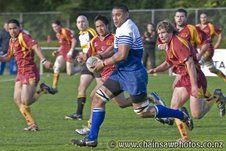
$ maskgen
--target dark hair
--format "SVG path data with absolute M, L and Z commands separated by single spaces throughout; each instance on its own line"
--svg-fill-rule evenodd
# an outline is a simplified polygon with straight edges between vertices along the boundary
M 124 11 L 122 12 L 129 12 L 129 11 L 128 7 L 124 4 L 117 4 L 113 6 L 113 9 L 120 9 Z
M 160 21 L 157 25 L 157 26 L 156 30 L 165 29 L 167 33 L 179 34 L 178 33 L 178 31 L 175 27 L 171 22 L 167 20 L 162 20 L 164 21 Z
M 184 13 L 187 18 L 187 11 L 185 9 L 179 8 L 181 9 L 177 9 L 175 12 L 175 13 L 180 12 L 180 13 Z
M 106 16 L 101 15 L 97 15 L 94 20 L 94 22 L 98 21 L 98 20 L 102 21 L 105 25 L 109 25 L 109 21 Z
M 11 19 L 6 23 L 10 24 L 11 23 L 16 24 L 19 28 L 20 26 L 20 24 L 18 20 L 14 19 Z
M 61 26 L 61 22 L 58 20 L 56 20 L 52 22 L 52 24 L 56 24 L 60 26 Z

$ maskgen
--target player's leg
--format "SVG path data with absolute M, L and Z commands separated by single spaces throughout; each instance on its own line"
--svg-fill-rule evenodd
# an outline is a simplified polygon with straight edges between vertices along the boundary
M 178 109 L 182 107 L 188 99 L 189 97 L 189 95 L 186 89 L 187 88 L 181 87 L 175 87 L 173 93 L 171 101 L 171 108 L 174 109 Z M 188 131 L 187 133 L 186 127 L 184 123 L 177 119 L 175 119 L 175 123 L 176 123 L 178 129 L 181 136 L 181 140 L 185 141 L 189 140 Z
M 90 131 L 88 137 L 84 139 L 80 140 L 73 139 L 72 142 L 72 144 L 80 146 L 86 146 L 95 147 L 97 144 L 98 135 L 99 131 L 101 125 L 104 120 L 105 116 L 105 103 L 115 96 L 116 96 L 123 92 L 122 91 L 120 85 L 117 81 L 118 80 L 113 80 L 109 78 L 104 82 L 104 83 L 96 92 L 93 98 L 92 104 L 93 104 L 92 118 L 92 122 Z M 113 79 L 115 78 L 114 76 Z
M 20 111 L 24 117 L 28 125 L 28 128 L 31 124 L 31 127 L 33 123 L 34 125 L 34 121 L 32 117 L 31 118 L 30 110 L 29 106 L 25 104 L 24 103 L 22 100 L 22 93 L 25 93 L 21 91 L 23 91 L 23 85 L 21 81 L 17 81 L 15 84 L 14 91 L 14 100 L 18 107 Z M 27 130 L 27 128 L 24 129 Z
M 214 93 L 215 94 L 212 99 L 202 99 L 205 97 L 197 98 L 196 98 L 192 96 L 190 96 L 190 103 L 191 113 L 194 118 L 199 119 L 203 118 L 209 110 L 210 110 L 214 103 L 221 104 L 223 105 L 224 111 L 225 109 L 225 101 L 226 101 L 222 93 L 220 92 L 216 92 L 217 88 Z M 224 115 L 220 109 L 220 116 L 224 116 Z M 215 99 L 215 95 L 217 96 Z
M 130 97 L 126 98 L 124 94 L 125 93 L 120 93 L 120 94 L 116 96 L 113 98 L 112 99 L 113 102 L 117 104 L 120 108 L 125 108 L 131 106 L 132 106 L 132 101 Z M 84 127 L 80 129 L 76 129 L 75 132 L 81 135 L 85 135 L 89 133 L 90 132 L 92 117 L 92 111 L 95 105 L 95 101 L 92 101 L 90 114 L 90 118 L 87 122 L 87 126 Z M 98 90 L 99 87 L 103 85 L 102 79 L 101 81 L 97 82 L 97 84 L 93 91 L 92 90 L 91 96 L 91 100 L 95 94 L 96 90 Z
M 132 105 L 132 101 L 131 97 L 127 97 L 127 99 L 124 94 L 125 93 L 120 93 L 120 94 L 116 96 L 113 98 L 112 99 L 113 102 L 115 103 L 121 108 L 131 107 Z
M 226 75 L 224 75 L 224 73 L 215 67 L 215 66 L 212 59 L 213 55 L 213 53 L 212 53 L 208 51 L 204 53 L 203 57 L 202 57 L 200 62 L 202 63 L 200 64 L 205 64 L 209 70 L 210 72 L 215 74 L 219 77 L 222 78 L 226 83 Z
M 34 103 L 37 99 L 34 98 L 34 94 L 36 93 L 36 89 L 37 83 L 35 81 L 31 80 L 28 80 L 30 81 L 26 84 L 24 84 L 22 85 L 21 96 L 21 111 L 25 118 L 27 122 L 28 127 L 26 128 L 25 129 L 25 130 L 32 131 L 37 131 L 38 129 L 37 125 L 36 125 L 34 120 L 33 119 L 31 114 L 30 105 Z
M 155 118 L 153 117 L 162 118 L 166 118 L 170 117 L 179 119 L 185 123 L 190 128 L 192 128 L 192 122 L 190 117 L 186 109 L 187 108 L 183 108 L 183 110 L 181 111 L 177 109 L 171 109 L 161 105 L 151 106 L 149 105 L 149 101 L 145 99 L 145 94 L 143 93 L 144 94 L 134 95 L 131 96 L 133 103 L 134 112 L 136 113 L 143 118 Z
M 65 61 L 62 55 L 61 55 L 57 56 L 57 57 L 54 64 L 53 68 L 54 72 L 53 79 L 52 87 L 57 90 L 58 83 L 60 74 L 60 69 L 65 65 Z
M 95 105 L 94 103 L 96 102 L 92 101 L 91 101 L 91 106 L 90 117 L 88 121 L 87 122 L 87 126 L 84 127 L 80 129 L 76 129 L 75 132 L 81 135 L 85 135 L 89 133 L 91 127 L 92 115 L 93 108 Z M 94 78 L 96 79 L 96 83 L 97 83 L 95 87 L 92 91 L 90 96 L 91 100 L 94 100 L 93 99 L 93 98 L 98 88 L 103 85 L 103 82 L 101 77 L 96 78 L 98 77 Z
M 86 91 L 89 85 L 90 85 L 94 78 L 93 75 L 89 74 L 81 74 L 80 79 L 80 83 L 78 88 L 77 103 L 77 109 L 75 113 L 71 115 L 67 115 L 66 114 L 65 119 L 76 119 L 81 120 L 82 118 L 83 110 L 86 100 Z
M 81 72 L 82 67 L 80 65 L 74 66 L 74 62 L 70 61 L 66 61 L 66 69 L 67 75 L 71 75 L 70 76 L 75 74 Z

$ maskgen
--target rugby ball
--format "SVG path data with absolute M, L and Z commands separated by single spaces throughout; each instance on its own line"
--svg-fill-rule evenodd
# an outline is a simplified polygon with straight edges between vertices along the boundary
M 94 72 L 95 66 L 95 65 L 100 59 L 99 58 L 95 56 L 92 56 L 88 58 L 86 62 L 86 65 L 88 69 L 90 72 Z

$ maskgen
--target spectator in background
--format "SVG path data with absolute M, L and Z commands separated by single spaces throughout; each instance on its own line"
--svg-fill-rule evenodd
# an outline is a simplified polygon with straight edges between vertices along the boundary
M 143 61 L 143 63 L 146 68 L 148 67 L 147 65 L 148 57 L 150 60 L 150 66 L 151 68 L 155 68 L 156 66 L 155 60 L 156 62 L 155 55 L 155 51 L 156 39 L 156 35 L 155 31 L 154 26 L 152 23 L 148 23 L 147 25 L 147 29 L 144 33 L 143 38 L 142 36 L 144 48 Z
M 1 30 L 0 35 L 0 55 L 4 55 L 7 54 L 7 53 L 9 46 L 10 35 L 8 31 L 8 24 L 9 23 L 5 22 L 3 27 L 5 27 Z M 17 70 L 16 63 L 15 65 L 15 60 L 13 57 L 9 62 L 9 74 L 12 75 L 16 74 Z M 0 62 L 0 74 L 1 76 L 4 72 L 5 66 L 6 66 L 6 62 Z

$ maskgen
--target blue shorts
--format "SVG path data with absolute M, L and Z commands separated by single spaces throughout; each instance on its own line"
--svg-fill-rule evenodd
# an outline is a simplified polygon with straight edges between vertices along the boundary
M 141 68 L 141 69 L 133 71 L 124 71 L 116 70 L 110 75 L 109 79 L 114 80 L 112 81 L 118 82 L 122 91 L 126 91 L 131 95 L 139 95 L 143 93 L 147 93 L 147 86 L 148 80 L 147 71 L 143 68 Z

